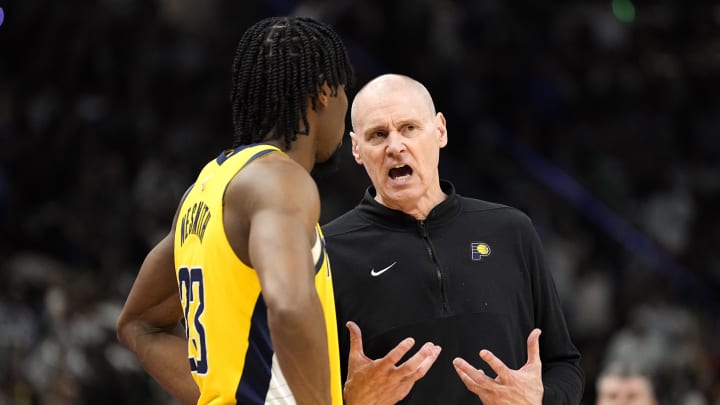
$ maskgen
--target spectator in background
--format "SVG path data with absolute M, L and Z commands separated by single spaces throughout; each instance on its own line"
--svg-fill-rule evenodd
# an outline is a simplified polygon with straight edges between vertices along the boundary
M 601 373 L 597 380 L 597 396 L 596 405 L 658 405 L 658 400 L 655 395 L 653 382 L 650 376 L 636 368 L 622 363 L 618 362 L 609 364 Z

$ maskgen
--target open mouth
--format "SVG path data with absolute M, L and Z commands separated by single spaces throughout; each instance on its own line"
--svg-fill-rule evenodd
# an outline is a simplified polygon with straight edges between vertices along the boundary
M 399 165 L 390 169 L 388 173 L 389 177 L 394 180 L 402 179 L 410 177 L 412 175 L 413 171 L 411 167 L 407 165 Z

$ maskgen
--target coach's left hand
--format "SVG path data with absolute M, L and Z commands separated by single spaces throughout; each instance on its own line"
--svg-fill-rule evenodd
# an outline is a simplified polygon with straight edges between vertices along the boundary
M 454 358 L 453 364 L 457 373 L 468 389 L 477 395 L 485 405 L 541 405 L 544 391 L 542 380 L 542 365 L 540 357 L 539 346 L 540 329 L 534 329 L 530 334 L 527 341 L 528 360 L 524 366 L 518 370 L 513 370 L 509 368 L 498 358 L 494 354 L 487 350 L 480 351 L 480 357 L 494 370 L 497 375 L 494 379 L 489 377 L 481 370 L 475 368 L 462 358 Z

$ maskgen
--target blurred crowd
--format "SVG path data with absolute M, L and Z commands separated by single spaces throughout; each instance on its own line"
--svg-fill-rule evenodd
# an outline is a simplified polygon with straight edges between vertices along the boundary
M 516 206 L 534 218 L 586 371 L 585 405 L 594 404 L 596 377 L 606 363 L 624 361 L 651 374 L 662 405 L 720 405 L 720 96 L 720 4 L 716 2 L 645 1 L 509 2 L 498 0 L 367 0 L 240 0 L 72 0 L 53 2 L 0 0 L 5 16 L 0 33 L 0 299 L 0 404 L 174 404 L 115 340 L 114 323 L 146 251 L 167 232 L 179 198 L 203 164 L 233 141 L 229 103 L 230 65 L 238 37 L 252 23 L 265 16 L 285 14 L 309 15 L 333 24 L 343 37 L 356 67 L 358 84 L 386 71 L 407 74 L 425 83 L 448 121 L 449 145 L 441 154 L 441 176 L 454 181 L 460 194 Z M 316 172 L 323 204 L 322 223 L 357 204 L 369 183 L 362 168 L 353 163 L 346 143 L 333 173 Z

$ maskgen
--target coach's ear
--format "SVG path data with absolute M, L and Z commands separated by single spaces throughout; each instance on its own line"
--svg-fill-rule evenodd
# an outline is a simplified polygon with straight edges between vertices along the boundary
M 359 153 L 359 147 L 356 139 L 357 135 L 352 131 L 349 132 L 351 138 L 352 146 L 352 153 L 354 157 L 356 162 L 360 165 L 363 165 L 361 157 Z
M 444 148 L 448 143 L 447 128 L 446 121 L 444 115 L 440 112 L 438 112 L 435 117 L 437 132 L 438 130 L 439 142 L 440 148 Z

